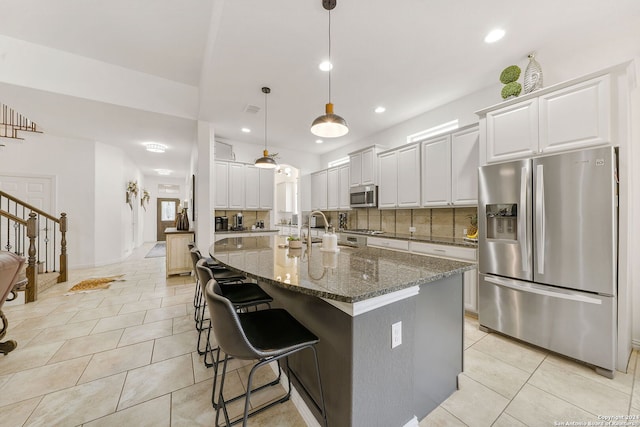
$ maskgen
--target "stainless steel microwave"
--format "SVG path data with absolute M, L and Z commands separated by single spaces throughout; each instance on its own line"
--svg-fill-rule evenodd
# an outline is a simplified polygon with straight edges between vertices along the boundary
M 366 186 L 359 186 L 350 188 L 350 208 L 377 207 L 378 201 L 377 186 L 373 185 L 368 185 Z

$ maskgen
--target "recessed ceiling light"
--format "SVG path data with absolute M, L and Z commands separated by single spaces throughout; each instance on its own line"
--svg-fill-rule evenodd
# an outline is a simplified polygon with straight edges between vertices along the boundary
M 240 130 L 244 133 L 250 133 L 251 131 L 251 129 L 244 127 Z
M 386 108 L 381 106 L 379 106 L 375 108 L 374 112 L 377 113 L 382 113 L 386 111 Z
M 503 38 L 506 32 L 502 29 L 495 29 L 490 32 L 487 35 L 483 40 L 487 43 L 493 43 Z
M 324 143 L 323 142 L 323 140 L 322 139 L 318 139 L 314 142 L 318 144 Z
M 156 143 L 145 143 L 146 150 L 152 152 L 160 153 L 164 153 L 167 147 L 167 146 L 162 144 Z
M 330 71 L 333 67 L 332 63 L 328 61 L 323 61 L 323 62 L 319 64 L 319 69 L 323 71 Z
M 167 169 L 155 169 L 156 172 L 160 175 L 170 175 L 172 171 Z

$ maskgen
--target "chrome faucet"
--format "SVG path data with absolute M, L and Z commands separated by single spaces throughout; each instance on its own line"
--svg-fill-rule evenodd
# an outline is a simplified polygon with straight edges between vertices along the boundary
M 309 216 L 308 224 L 307 245 L 307 250 L 310 251 L 312 246 L 311 241 L 311 225 L 310 227 L 311 221 L 311 217 L 315 214 L 319 214 L 323 217 L 324 221 L 325 233 L 328 233 L 328 222 L 326 217 L 323 212 L 319 211 L 312 211 Z

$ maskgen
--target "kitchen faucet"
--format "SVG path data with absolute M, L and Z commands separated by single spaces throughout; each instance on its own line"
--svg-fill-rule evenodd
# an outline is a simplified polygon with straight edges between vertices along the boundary
M 311 224 L 311 217 L 315 214 L 319 214 L 323 217 L 324 221 L 325 233 L 328 233 L 328 222 L 326 217 L 323 212 L 319 211 L 312 211 L 309 216 L 308 224 L 307 245 L 307 250 L 310 251 L 311 249 Z

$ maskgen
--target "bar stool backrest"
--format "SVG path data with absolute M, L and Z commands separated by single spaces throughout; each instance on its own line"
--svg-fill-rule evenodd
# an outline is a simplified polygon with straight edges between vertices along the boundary
M 206 259 L 202 258 L 196 262 L 196 273 L 199 280 L 202 286 L 205 286 L 210 280 L 214 279 L 213 273 L 206 263 Z
M 190 250 L 190 254 L 193 264 L 195 273 L 198 274 L 197 271 L 197 264 L 202 258 L 201 254 L 198 249 L 192 249 Z
M 246 336 L 237 313 L 230 301 L 226 298 L 222 296 L 222 292 L 219 284 L 215 280 L 211 280 L 207 283 L 205 292 L 213 327 L 213 331 L 216 341 L 223 352 L 230 356 L 240 359 L 258 359 L 263 356 L 251 345 Z

